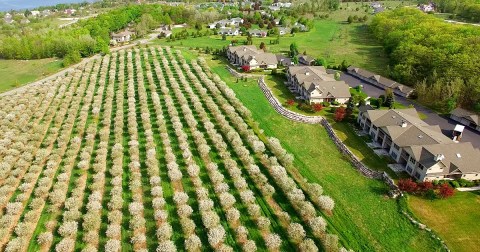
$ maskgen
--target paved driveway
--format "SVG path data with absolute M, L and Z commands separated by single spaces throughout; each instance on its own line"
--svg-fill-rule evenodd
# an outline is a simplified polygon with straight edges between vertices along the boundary
M 439 125 L 443 133 L 450 138 L 452 131 L 457 123 L 453 120 L 446 116 L 440 115 L 429 109 L 413 101 L 411 101 L 399 96 L 396 96 L 396 101 L 401 103 L 407 106 L 413 104 L 418 111 L 426 115 L 427 117 L 424 121 L 431 125 Z M 345 81 L 349 86 L 354 87 L 359 85 L 363 85 L 363 91 L 371 97 L 377 98 L 381 95 L 385 93 L 383 90 L 377 87 L 346 73 L 341 73 L 341 80 Z M 463 135 L 462 142 L 471 142 L 475 148 L 480 148 L 480 133 L 469 128 L 465 128 Z

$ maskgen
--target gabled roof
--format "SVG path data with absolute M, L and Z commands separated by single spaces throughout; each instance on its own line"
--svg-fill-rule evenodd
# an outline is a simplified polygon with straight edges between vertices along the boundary
M 252 55 L 255 55 L 260 53 L 259 49 L 258 51 L 255 45 L 243 45 L 241 46 L 232 46 L 228 47 L 228 51 L 233 54 L 235 54 L 240 58 L 244 57 L 247 58 Z
M 354 72 L 359 75 L 365 78 L 374 80 L 385 88 L 391 88 L 391 89 L 400 91 L 402 93 L 407 95 L 413 91 L 414 89 L 396 82 L 396 81 L 389 79 L 377 74 L 371 72 L 364 69 L 353 66 L 350 66 L 346 69 L 349 71 Z
M 121 31 L 123 32 L 116 33 L 112 33 L 112 37 L 121 37 L 133 35 L 135 33 L 128 31 Z
M 438 144 L 422 146 L 414 146 L 404 149 L 424 166 L 429 167 L 440 162 L 445 168 L 442 174 L 447 174 L 459 172 L 464 173 L 476 173 L 480 172 L 480 150 L 474 148 L 470 142 L 456 143 L 452 143 L 446 144 Z M 440 155 L 444 158 L 436 162 L 434 157 Z
M 314 58 L 307 55 L 302 55 L 301 53 L 298 57 L 299 61 L 301 59 L 306 62 L 311 62 L 315 60 Z
M 410 125 L 406 124 L 408 125 L 405 127 L 395 125 L 393 126 L 386 126 L 381 128 L 392 138 L 394 143 L 401 147 L 413 146 L 420 145 L 427 145 L 447 143 L 451 143 L 453 141 L 442 134 L 438 127 Z
M 221 28 L 219 32 L 222 33 L 226 33 L 224 32 L 231 33 L 238 32 L 239 29 L 237 28 Z
M 265 33 L 266 35 L 267 31 L 263 30 L 254 29 L 252 30 L 247 31 L 250 33 L 248 34 L 256 34 Z
M 461 118 L 464 118 L 475 123 L 476 125 L 480 125 L 480 119 L 479 115 L 473 112 L 460 108 L 455 108 L 451 113 L 451 114 Z
M 260 53 L 249 57 L 248 60 L 248 61 L 252 61 L 250 60 L 255 59 L 258 63 L 258 65 L 272 65 L 277 64 L 277 56 L 272 53 Z
M 337 81 L 333 80 L 335 81 L 325 81 L 313 82 L 312 84 L 319 93 L 320 94 L 317 94 L 311 95 L 311 98 L 347 98 L 351 97 L 351 95 L 349 91 L 349 86 L 343 81 Z
M 333 97 L 346 98 L 351 97 L 349 90 L 349 86 L 343 81 L 336 81 L 333 74 L 328 74 L 323 66 L 291 66 L 288 70 L 289 75 L 296 78 L 297 82 L 310 93 L 316 90 L 320 93 L 313 96 L 312 94 L 311 98 L 322 98 Z
M 394 126 L 401 126 L 403 122 L 407 122 L 407 124 L 415 125 L 420 126 L 428 126 L 428 124 L 421 120 L 418 116 L 416 109 L 412 108 L 406 108 L 408 109 L 374 110 L 370 110 L 366 111 L 366 117 L 370 119 L 377 127 Z

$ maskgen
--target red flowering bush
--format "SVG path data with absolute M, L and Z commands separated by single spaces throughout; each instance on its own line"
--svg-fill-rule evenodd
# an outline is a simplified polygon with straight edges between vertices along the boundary
M 416 182 L 412 181 L 412 179 L 400 179 L 398 182 L 398 186 L 400 190 L 411 193 L 413 193 L 417 192 L 418 187 Z
M 286 101 L 286 105 L 289 107 L 295 105 L 295 101 L 292 99 L 290 99 Z
M 440 198 L 444 199 L 453 196 L 456 190 L 447 183 L 443 183 L 436 185 L 428 181 L 417 183 L 411 180 L 413 179 L 400 179 L 397 184 L 400 190 L 413 194 L 424 196 L 434 199 L 435 198 Z
M 338 122 L 340 122 L 344 119 L 346 115 L 346 111 L 345 107 L 338 107 L 335 111 L 335 115 L 334 120 Z
M 250 66 L 246 65 L 244 65 L 241 67 L 244 72 L 249 72 L 251 70 Z
M 313 105 L 312 103 L 312 109 L 314 112 L 318 112 L 322 110 L 323 108 L 322 104 L 318 103 L 314 103 Z
M 438 190 L 438 196 L 442 198 L 447 198 L 453 196 L 455 194 L 455 190 L 449 184 L 445 183 L 441 185 L 440 186 Z

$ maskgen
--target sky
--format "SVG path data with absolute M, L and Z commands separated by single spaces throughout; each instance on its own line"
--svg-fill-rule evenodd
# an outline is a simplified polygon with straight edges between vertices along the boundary
M 32 9 L 41 6 L 50 6 L 55 5 L 61 3 L 78 3 L 86 1 L 84 0 L 0 0 L 0 11 L 8 11 L 14 9 L 14 10 L 23 9 Z M 92 0 L 88 0 L 88 2 L 92 2 Z

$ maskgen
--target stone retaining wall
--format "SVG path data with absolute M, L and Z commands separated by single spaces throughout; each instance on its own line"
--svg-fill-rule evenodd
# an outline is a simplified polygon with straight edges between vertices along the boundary
M 279 101 L 274 96 L 271 91 L 266 85 L 264 81 L 263 77 L 261 77 L 258 82 L 260 88 L 265 95 L 267 99 L 276 111 L 283 116 L 293 121 L 314 124 L 319 123 L 326 129 L 329 136 L 335 144 L 340 151 L 349 159 L 352 164 L 360 173 L 369 178 L 376 179 L 380 179 L 384 181 L 390 187 L 391 191 L 391 196 L 395 197 L 401 194 L 400 191 L 393 181 L 386 172 L 382 172 L 376 171 L 370 169 L 361 162 L 359 158 L 354 155 L 348 148 L 339 138 L 331 126 L 326 119 L 320 116 L 307 116 L 296 113 L 289 110 L 285 109 Z
M 273 107 L 275 111 L 285 117 L 293 121 L 305 123 L 314 124 L 320 123 L 323 119 L 323 117 L 319 116 L 308 116 L 304 115 L 285 109 L 282 105 L 278 100 L 272 93 L 271 91 L 266 85 L 264 81 L 263 77 L 260 77 L 258 83 L 260 88 L 265 95 L 267 99 Z

